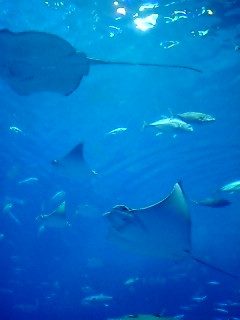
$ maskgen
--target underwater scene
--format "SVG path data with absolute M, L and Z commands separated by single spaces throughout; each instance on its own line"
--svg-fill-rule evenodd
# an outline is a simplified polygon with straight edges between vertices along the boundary
M 240 320 L 240 77 L 240 0 L 61 0 L 1 0 L 0 5 L 0 128 L 1 132 L 0 201 L 0 320 L 10 319 L 147 320 Z

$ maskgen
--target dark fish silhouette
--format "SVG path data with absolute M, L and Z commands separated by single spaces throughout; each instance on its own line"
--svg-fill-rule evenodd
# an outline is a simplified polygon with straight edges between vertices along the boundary
M 170 195 L 163 200 L 155 204 L 145 208 L 136 209 L 132 209 L 122 205 L 115 206 L 112 211 L 104 214 L 103 217 L 109 222 L 108 239 L 126 250 L 140 254 L 154 256 L 164 259 L 179 261 L 185 258 L 190 258 L 211 268 L 233 277 L 236 277 L 226 272 L 212 266 L 193 256 L 191 252 L 191 219 L 185 196 L 179 184 L 177 183 Z
M 199 72 L 201 71 L 191 67 L 183 66 L 159 64 L 124 62 L 106 61 L 87 57 L 85 53 L 81 52 L 77 52 L 75 48 L 65 40 L 55 35 L 42 32 L 31 31 L 15 33 L 3 28 L 0 32 L 0 75 L 17 94 L 22 95 L 29 95 L 36 92 L 57 92 L 66 96 L 70 94 L 77 89 L 80 84 L 83 77 L 88 75 L 89 71 L 91 65 L 103 65 L 112 64 L 134 66 L 148 66 L 178 68 L 183 68 Z
M 55 166 L 62 170 L 62 172 L 74 179 L 90 178 L 91 177 L 95 174 L 96 176 L 96 172 L 91 170 L 87 165 L 84 159 L 83 150 L 84 145 L 83 143 L 79 143 L 76 147 L 73 148 L 70 152 L 60 159 L 58 160 L 53 160 L 51 164 Z
M 226 199 L 214 198 L 206 198 L 206 199 L 199 201 L 191 199 L 191 201 L 197 204 L 204 206 L 206 206 L 214 208 L 222 208 L 230 205 L 231 203 L 230 201 Z

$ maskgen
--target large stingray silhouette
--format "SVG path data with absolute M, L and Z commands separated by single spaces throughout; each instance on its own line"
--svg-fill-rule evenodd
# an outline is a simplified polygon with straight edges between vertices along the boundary
M 191 240 L 191 219 L 186 200 L 180 185 L 177 183 L 170 195 L 163 200 L 155 204 L 145 208 L 137 209 L 132 209 L 122 205 L 115 206 L 111 212 L 107 212 L 103 216 L 110 224 L 107 238 L 114 243 L 131 252 L 143 255 L 148 255 L 170 260 L 179 261 L 185 258 L 191 258 L 205 265 L 235 278 L 236 277 L 209 264 L 197 258 L 192 255 Z
M 102 65 L 113 64 L 133 66 L 148 66 L 191 69 L 198 72 L 202 72 L 192 67 L 172 65 L 143 63 L 125 62 L 107 61 L 95 59 L 87 57 L 85 53 L 81 52 L 77 52 L 75 48 L 65 40 L 55 35 L 42 32 L 31 31 L 15 33 L 5 29 L 0 31 L 0 75 L 17 94 L 22 95 L 29 95 L 38 92 L 57 92 L 65 96 L 69 95 L 78 88 L 83 77 L 88 75 L 89 71 L 91 65 Z

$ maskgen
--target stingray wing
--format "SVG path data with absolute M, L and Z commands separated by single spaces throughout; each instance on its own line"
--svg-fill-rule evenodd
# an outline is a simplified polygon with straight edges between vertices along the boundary
M 67 222 L 66 213 L 66 205 L 65 200 L 63 203 L 59 205 L 57 209 L 50 214 L 45 216 L 44 215 L 45 219 L 43 221 L 43 225 L 54 228 L 61 228 L 69 226 L 69 223 Z
M 158 203 L 148 207 L 131 211 L 132 216 L 131 221 L 124 221 L 125 223 L 124 228 L 118 230 L 113 223 L 113 215 L 116 214 L 114 209 L 111 213 L 104 214 L 110 223 L 110 226 L 108 234 L 108 239 L 117 244 L 123 248 L 140 254 L 147 255 L 157 256 L 163 259 L 179 260 L 188 255 L 191 250 L 191 223 L 190 216 L 184 195 L 179 184 L 175 184 L 174 188 L 170 195 L 165 199 Z
M 42 32 L 35 32 L 31 31 L 27 32 L 14 33 L 6 29 L 0 31 L 0 44 L 1 48 L 0 57 L 0 75 L 9 85 L 14 91 L 21 95 L 29 95 L 35 92 L 47 91 L 56 92 L 65 95 L 71 94 L 79 85 L 83 76 L 87 76 L 89 69 L 89 63 L 85 54 L 76 51 L 69 43 L 60 37 Z
M 83 143 L 80 143 L 75 147 L 67 154 L 62 158 L 58 160 L 53 160 L 52 163 L 55 166 L 60 168 L 65 173 L 71 177 L 76 179 L 89 178 L 93 176 L 93 173 L 89 168 L 86 163 L 84 159 L 83 149 L 84 145 Z

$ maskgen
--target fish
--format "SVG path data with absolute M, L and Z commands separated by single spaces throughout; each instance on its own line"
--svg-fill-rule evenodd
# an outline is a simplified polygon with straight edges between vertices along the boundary
M 191 199 L 190 199 L 193 203 L 198 204 L 204 206 L 215 208 L 222 208 L 230 205 L 231 203 L 230 201 L 226 199 L 214 198 L 206 198 L 206 199 L 199 201 Z
M 54 203 L 56 202 L 63 201 L 63 199 L 64 199 L 66 195 L 65 191 L 61 191 L 57 192 L 51 199 L 51 202 Z
M 222 313 L 230 313 L 226 310 L 221 308 L 216 308 L 213 310 L 218 311 Z
M 207 297 L 207 295 L 200 297 L 193 297 L 192 300 L 194 300 L 198 302 L 205 300 Z
M 17 133 L 22 133 L 24 132 L 20 129 L 16 127 L 12 126 L 9 128 L 9 129 L 14 132 Z
M 135 278 L 131 278 L 125 281 L 124 284 L 127 285 L 132 284 L 138 280 L 140 279 L 137 277 Z
M 130 319 L 147 320 L 155 320 L 159 319 L 164 320 L 173 320 L 177 318 L 171 317 L 164 317 L 160 314 L 153 315 L 147 314 L 130 314 L 132 315 L 128 315 L 118 318 L 109 318 L 106 320 L 125 320 Z
M 217 281 L 209 281 L 208 284 L 213 285 L 219 285 L 219 282 Z
M 50 214 L 48 215 L 40 215 L 35 219 L 37 220 L 44 226 L 52 228 L 62 228 L 72 226 L 67 222 L 66 215 L 66 205 L 65 200 L 63 203 L 59 205 L 57 209 Z
M 107 239 L 123 249 L 137 254 L 156 257 L 174 261 L 180 261 L 186 258 L 190 258 L 211 268 L 235 278 L 237 277 L 211 265 L 192 255 L 191 251 L 192 247 L 191 242 L 191 218 L 186 199 L 179 183 L 176 183 L 171 193 L 166 198 L 159 202 L 150 206 L 138 209 L 133 209 L 123 205 L 117 205 L 109 212 L 104 213 L 103 217 L 109 224 Z
M 239 180 L 232 182 L 225 185 L 218 190 L 219 191 L 225 192 L 229 192 L 234 193 L 232 192 L 240 190 L 240 180 Z
M 215 118 L 210 115 L 204 113 L 196 112 L 192 112 L 178 113 L 180 114 L 173 112 L 170 108 L 169 110 L 171 114 L 171 117 L 176 118 L 178 118 L 183 121 L 189 124 L 198 124 L 207 123 L 215 121 Z
M 23 312 L 30 313 L 31 313 L 38 310 L 39 304 L 39 302 L 37 298 L 35 304 L 19 304 L 14 306 L 14 307 L 12 308 L 17 309 Z
M 176 133 L 183 132 L 193 132 L 193 127 L 185 122 L 179 119 L 175 118 L 165 118 L 149 124 L 148 124 L 144 121 L 142 128 L 143 129 L 147 127 L 153 127 L 157 129 L 160 133 L 165 132 L 172 132 Z
M 20 199 L 16 198 L 12 198 L 12 197 L 5 196 L 5 200 L 7 201 L 16 203 L 20 205 L 24 205 L 25 204 L 25 200 Z
M 99 303 L 104 303 L 104 302 L 112 300 L 113 298 L 112 296 L 108 296 L 103 294 L 98 294 L 100 295 L 94 295 L 85 297 L 82 301 L 82 305 L 89 305 Z
M 56 35 L 44 32 L 36 31 L 14 32 L 3 28 L 0 32 L 0 47 L 2 48 L 0 56 L 0 77 L 18 94 L 24 96 L 30 95 L 37 92 L 55 92 L 67 96 L 73 93 L 78 88 L 84 76 L 88 76 L 91 66 L 102 65 L 148 66 L 174 68 L 180 68 L 192 70 L 201 73 L 202 71 L 191 67 L 172 65 L 143 63 L 108 61 L 88 57 L 84 52 L 79 52 L 67 41 Z
M 123 132 L 127 130 L 127 128 L 117 128 L 115 129 L 114 129 L 108 132 L 106 135 L 114 135 L 118 133 Z
M 84 143 L 80 143 L 76 146 L 69 152 L 63 157 L 58 160 L 54 160 L 51 162 L 53 166 L 60 169 L 67 175 L 74 179 L 90 178 L 93 176 L 97 174 L 97 173 L 89 168 L 86 163 L 84 159 L 83 149 L 84 147 Z
M 38 178 L 32 177 L 30 178 L 28 178 L 24 180 L 19 181 L 18 184 L 21 184 L 19 185 L 24 184 L 30 184 L 34 182 L 38 181 Z

